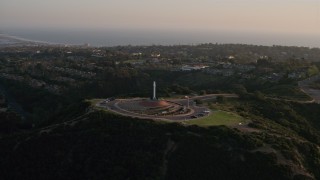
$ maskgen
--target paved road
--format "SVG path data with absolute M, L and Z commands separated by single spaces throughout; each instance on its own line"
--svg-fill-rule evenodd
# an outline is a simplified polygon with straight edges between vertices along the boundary
M 196 106 L 196 105 L 193 100 L 197 99 L 206 100 L 210 99 L 214 99 L 218 96 L 233 97 L 238 97 L 237 95 L 233 94 L 211 94 L 207 95 L 190 97 L 189 100 L 188 99 L 171 99 L 167 101 L 170 101 L 175 102 L 187 107 L 188 105 L 188 101 L 189 101 L 189 108 L 192 110 L 188 113 L 179 115 L 171 115 L 163 116 L 149 115 L 134 113 L 121 108 L 118 104 L 122 102 L 122 101 L 126 101 L 129 99 L 117 99 L 113 101 L 111 101 L 103 105 L 99 103 L 95 104 L 99 107 L 102 107 L 107 109 L 113 112 L 126 116 L 134 117 L 142 119 L 153 119 L 164 120 L 179 121 L 184 120 L 193 119 L 192 116 L 196 116 L 199 114 L 203 114 L 203 112 L 209 110 L 208 108 L 204 107 Z M 135 98 L 135 100 L 139 99 L 140 98 Z
M 315 102 L 319 104 L 320 104 L 320 90 L 318 89 L 313 89 L 309 87 L 309 84 L 318 80 L 320 80 L 320 75 L 316 75 L 318 76 L 314 76 L 299 82 L 300 83 L 298 83 L 301 90 L 310 96 L 314 99 L 313 102 Z

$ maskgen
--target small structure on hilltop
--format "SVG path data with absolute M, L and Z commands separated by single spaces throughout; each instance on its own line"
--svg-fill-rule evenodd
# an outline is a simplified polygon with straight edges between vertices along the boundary
M 169 115 L 184 114 L 188 112 L 188 111 L 182 104 L 175 102 L 163 100 L 158 100 L 156 93 L 156 81 L 153 81 L 153 93 L 151 98 L 150 99 L 146 98 L 141 98 L 122 101 L 118 103 L 118 107 L 126 111 L 128 111 L 134 113 L 148 115 L 153 115 L 162 116 Z

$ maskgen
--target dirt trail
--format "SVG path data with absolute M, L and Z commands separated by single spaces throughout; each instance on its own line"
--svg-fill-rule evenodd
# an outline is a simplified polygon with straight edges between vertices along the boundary
M 261 152 L 267 154 L 271 154 L 271 153 L 275 155 L 277 159 L 277 163 L 280 165 L 285 165 L 290 166 L 294 174 L 292 174 L 292 178 L 296 175 L 302 174 L 313 179 L 315 177 L 309 173 L 303 166 L 301 162 L 300 161 L 300 165 L 290 160 L 286 159 L 280 151 L 276 150 L 269 144 L 265 144 L 265 145 L 250 152 L 254 153 L 257 152 Z

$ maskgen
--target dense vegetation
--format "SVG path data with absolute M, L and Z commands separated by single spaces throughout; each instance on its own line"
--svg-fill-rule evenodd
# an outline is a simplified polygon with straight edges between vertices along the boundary
M 278 165 L 276 156 L 272 153 L 264 153 L 253 150 L 261 145 L 255 141 L 255 135 L 248 135 L 223 127 L 213 127 L 206 129 L 194 126 L 186 127 L 176 124 L 161 124 L 150 121 L 120 117 L 102 112 L 93 112 L 85 115 L 71 122 L 26 133 L 17 134 L 1 140 L 2 147 L 0 151 L 2 175 L 3 178 L 10 179 L 100 179 L 108 178 L 117 179 L 209 179 L 213 178 L 220 179 L 289 179 L 296 174 L 289 167 Z
M 2 179 L 229 179 L 320 179 L 320 104 L 305 103 L 312 99 L 300 90 L 298 81 L 319 73 L 319 63 L 314 63 L 319 56 L 319 49 L 292 47 L 273 47 L 238 45 L 224 45 L 204 44 L 197 46 L 180 46 L 120 47 L 89 49 L 66 47 L 37 47 L 41 53 L 34 53 L 34 49 L 26 47 L 15 49 L 5 49 L 0 52 L 0 83 L 9 94 L 26 112 L 26 119 L 22 118 L 4 101 L 0 105 L 0 170 Z M 94 108 L 87 100 L 92 98 L 150 96 L 151 92 L 151 85 L 154 79 L 159 87 L 158 92 L 159 97 L 179 97 L 187 95 L 218 93 L 236 93 L 240 97 L 232 100 L 219 95 L 216 100 L 197 100 L 197 104 L 207 106 L 217 113 L 198 121 L 168 123 L 124 117 Z M 207 63 L 215 69 L 222 70 L 224 64 L 238 66 L 234 63 L 248 63 L 256 68 L 246 72 L 236 72 L 230 76 L 211 74 L 206 70 L 184 71 L 177 71 L 176 67 L 185 64 Z M 146 54 L 160 51 L 165 60 L 158 64 Z M 142 59 L 146 64 L 136 66 L 130 62 L 140 62 Z M 239 122 L 248 122 L 248 125 L 233 126 Z M 101 57 L 96 54 L 92 57 L 92 52 L 104 52 Z M 310 86 L 317 88 L 320 82 L 316 81 Z M 225 123 L 226 118 L 236 123 Z M 74 55 L 70 56 L 65 51 L 72 51 Z M 310 60 L 304 59 L 307 52 Z M 138 56 L 131 54 L 142 51 Z M 222 124 L 228 126 L 209 126 Z M 232 54 L 236 58 L 228 59 Z

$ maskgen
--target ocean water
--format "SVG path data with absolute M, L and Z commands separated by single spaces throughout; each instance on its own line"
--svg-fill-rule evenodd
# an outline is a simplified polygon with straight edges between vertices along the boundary
M 3 33 L 31 40 L 48 42 L 52 43 L 69 44 L 74 44 L 78 45 L 88 43 L 92 46 L 106 46 L 129 45 L 171 45 L 188 44 L 186 45 L 205 43 L 224 43 L 243 44 L 266 45 L 302 46 L 311 47 L 320 47 L 320 35 L 304 35 L 261 33 L 229 31 L 221 32 L 223 31 L 180 31 L 136 30 L 128 30 L 124 29 L 118 30 L 81 30 L 77 29 L 71 30 L 72 29 L 64 30 L 42 29 L 0 29 L 2 34 Z

